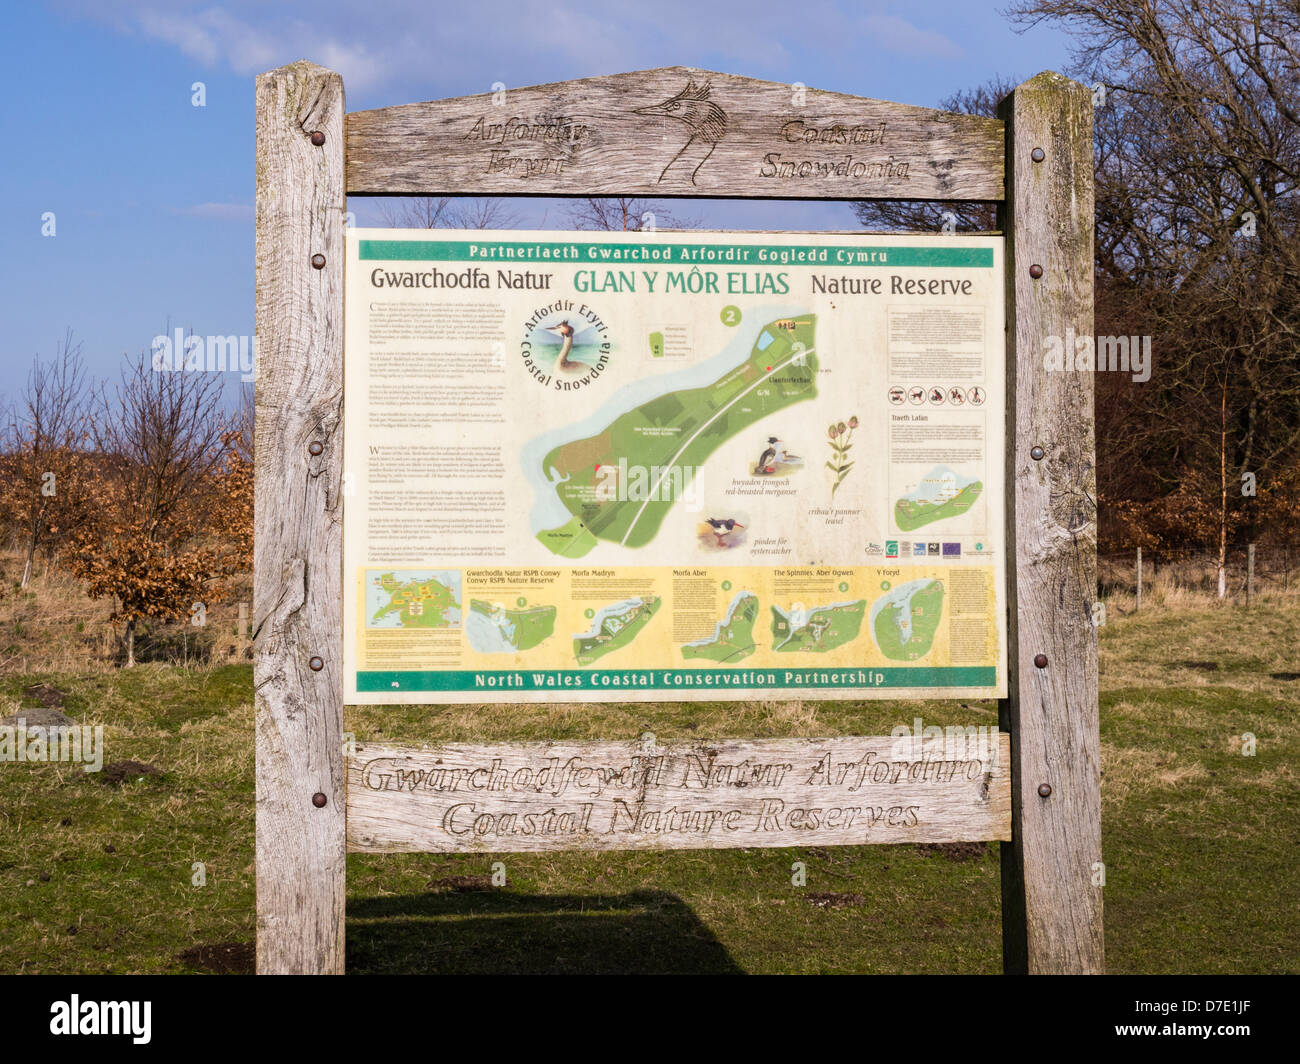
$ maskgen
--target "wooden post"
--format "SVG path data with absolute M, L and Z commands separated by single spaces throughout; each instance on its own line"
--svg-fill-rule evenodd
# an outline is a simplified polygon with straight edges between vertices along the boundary
M 1012 842 L 1002 844 L 1004 970 L 1012 973 L 1098 973 L 1103 971 L 1097 637 L 1090 610 L 1096 593 L 1096 511 L 1092 368 L 1061 373 L 1044 368 L 1049 336 L 1062 339 L 1067 365 L 1073 362 L 1075 339 L 1093 334 L 1093 167 L 1091 94 L 1083 85 L 1047 71 L 1016 88 L 998 107 L 1006 126 L 1006 195 L 999 224 L 1007 237 L 1008 359 L 1007 535 L 1010 600 L 1008 694 L 1001 717 L 1012 734 Z
M 1247 545 L 1247 569 L 1246 592 L 1246 604 L 1249 608 L 1254 592 L 1255 562 L 1255 545 L 1253 542 Z
M 344 961 L 345 828 L 342 687 L 341 454 L 344 227 L 344 91 L 339 75 L 305 61 L 259 75 L 256 90 L 257 140 L 256 319 L 257 323 L 254 594 L 257 779 L 256 858 L 257 896 L 257 968 L 262 973 L 342 973 Z
M 1136 549 L 1136 601 L 1135 612 L 1140 610 L 1142 601 L 1143 567 L 1142 549 L 1139 545 Z

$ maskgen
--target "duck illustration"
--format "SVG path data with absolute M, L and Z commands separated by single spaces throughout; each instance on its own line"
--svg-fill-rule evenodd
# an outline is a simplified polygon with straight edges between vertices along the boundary
M 775 472 L 777 464 L 802 461 L 799 456 L 789 453 L 780 439 L 774 436 L 767 439 L 768 446 L 761 454 L 755 467 L 755 472 L 761 474 L 770 474 Z
M 745 527 L 733 519 L 721 519 L 707 518 L 706 523 L 711 527 L 719 548 L 725 548 L 731 545 L 726 542 L 726 537 L 735 530 Z
M 556 360 L 556 364 L 560 369 L 569 370 L 582 368 L 583 364 L 577 361 L 568 358 L 573 346 L 573 338 L 576 331 L 566 319 L 555 326 L 546 326 L 546 330 L 557 334 L 563 338 L 561 349 Z
M 697 141 L 708 145 L 708 151 L 692 171 L 690 180 L 693 186 L 698 172 L 711 156 L 727 130 L 727 117 L 725 112 L 710 100 L 711 84 L 697 85 L 689 78 L 686 87 L 675 96 L 654 105 L 634 109 L 634 113 L 641 115 L 669 117 L 684 123 L 690 132 L 689 139 L 664 168 L 657 181 L 662 182 L 669 169 Z

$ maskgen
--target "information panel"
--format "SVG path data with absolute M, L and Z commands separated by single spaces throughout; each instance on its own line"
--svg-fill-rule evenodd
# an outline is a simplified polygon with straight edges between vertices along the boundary
M 351 703 L 990 697 L 1005 695 L 1003 240 L 995 237 L 367 230 L 349 229 L 346 270 L 344 549 L 346 702 Z

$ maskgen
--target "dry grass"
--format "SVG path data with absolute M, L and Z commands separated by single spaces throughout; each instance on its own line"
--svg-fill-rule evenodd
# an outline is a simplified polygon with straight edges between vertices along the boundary
M 0 553 L 0 673 L 63 672 L 115 669 L 122 660 L 123 624 L 109 621 L 114 605 L 108 599 L 89 600 L 78 581 L 62 570 L 38 564 L 27 588 L 19 586 L 24 560 L 19 552 Z M 186 621 L 163 622 L 145 619 L 138 626 L 136 652 L 138 661 L 183 665 L 224 664 L 251 660 L 251 649 L 238 638 L 238 603 L 251 601 L 251 573 L 234 579 L 220 599 L 207 605 L 202 627 Z
M 1229 556 L 1226 580 L 1226 599 L 1220 600 L 1217 594 L 1217 561 L 1204 553 L 1172 559 L 1146 557 L 1143 570 L 1143 608 L 1189 609 L 1246 605 L 1247 577 L 1245 551 L 1235 550 Z M 1257 552 L 1252 603 L 1300 606 L 1300 558 L 1294 558 L 1286 551 Z M 1136 556 L 1132 553 L 1098 558 L 1098 584 L 1102 598 L 1110 609 L 1123 616 L 1134 614 L 1136 607 Z

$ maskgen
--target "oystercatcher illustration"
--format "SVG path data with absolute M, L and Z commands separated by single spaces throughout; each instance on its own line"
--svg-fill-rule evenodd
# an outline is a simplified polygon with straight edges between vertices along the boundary
M 734 519 L 719 519 L 709 518 L 705 521 L 712 529 L 719 548 L 725 548 L 731 546 L 726 541 L 726 537 L 734 531 L 744 529 L 745 526 L 740 524 Z
M 676 95 L 658 104 L 634 109 L 634 113 L 647 116 L 663 116 L 681 121 L 690 131 L 689 139 L 664 168 L 657 181 L 661 182 L 671 167 L 697 142 L 708 144 L 708 151 L 692 171 L 690 180 L 693 186 L 698 172 L 711 156 L 727 130 L 727 115 L 719 106 L 710 100 L 711 82 L 698 86 L 689 78 L 686 87 Z
M 554 332 L 563 338 L 561 349 L 556 359 L 556 366 L 561 369 L 570 370 L 584 368 L 582 363 L 568 358 L 573 346 L 573 339 L 576 329 L 566 320 L 555 326 L 546 326 L 546 331 Z

